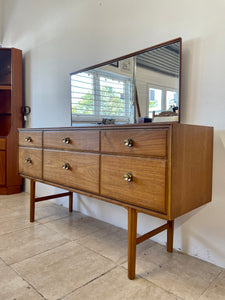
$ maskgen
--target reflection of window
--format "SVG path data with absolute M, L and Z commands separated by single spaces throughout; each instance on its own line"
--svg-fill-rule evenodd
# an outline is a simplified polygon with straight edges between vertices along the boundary
M 159 112 L 162 110 L 162 101 L 163 91 L 161 89 L 155 88 L 149 88 L 149 113 L 152 113 L 154 111 L 158 113 Z
M 178 95 L 177 91 L 169 88 L 162 87 L 156 86 L 158 87 L 149 87 L 149 104 L 148 108 L 149 112 L 149 117 L 152 117 L 153 111 L 155 111 L 155 113 L 159 113 L 162 111 L 168 110 L 172 110 L 172 108 L 178 106 Z
M 90 71 L 71 75 L 71 91 L 72 113 L 72 117 L 73 121 L 101 121 L 103 117 L 111 117 L 116 119 L 116 121 L 123 121 L 129 122 L 130 114 L 131 90 L 131 79 L 119 75 L 115 75 L 97 71 Z
M 177 92 L 175 91 L 167 90 L 166 93 L 166 108 L 167 110 L 174 107 L 178 106 L 178 99 Z

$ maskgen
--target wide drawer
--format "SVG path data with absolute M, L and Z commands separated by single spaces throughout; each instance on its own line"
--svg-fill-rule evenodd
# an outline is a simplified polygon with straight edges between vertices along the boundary
M 125 130 L 105 130 L 101 132 L 101 151 L 104 153 L 116 153 L 138 155 L 142 155 L 164 157 L 167 155 L 167 129 L 159 129 L 155 130 L 149 129 L 127 129 Z
M 36 147 L 41 148 L 42 146 L 42 131 L 19 131 L 19 146 L 32 147 Z
M 4 138 L 0 138 L 0 150 L 5 150 L 6 148 L 6 139 Z
M 100 194 L 107 197 L 129 203 L 159 212 L 166 213 L 166 161 L 164 160 L 147 158 L 133 157 L 121 156 L 101 155 L 101 183 Z M 124 179 L 124 175 L 127 176 L 132 174 L 133 178 L 130 182 Z
M 35 149 L 19 147 L 19 173 L 25 175 L 41 179 L 42 177 L 42 150 L 40 149 Z
M 44 180 L 70 187 L 87 191 L 94 193 L 99 193 L 99 155 L 97 154 L 58 151 L 44 150 L 44 154 L 43 175 Z
M 70 150 L 85 151 L 99 151 L 99 131 L 83 130 L 81 131 L 45 131 L 44 134 L 44 140 L 43 142 L 44 148 L 53 149 L 58 149 L 72 151 Z

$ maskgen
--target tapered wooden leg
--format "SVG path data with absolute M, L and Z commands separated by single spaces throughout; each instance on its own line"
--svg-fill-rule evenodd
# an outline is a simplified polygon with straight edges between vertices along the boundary
M 128 278 L 130 279 L 134 279 L 135 277 L 135 273 L 136 255 L 136 243 L 137 223 L 137 212 L 136 210 L 132 208 L 128 208 Z
M 174 220 L 170 221 L 167 221 L 168 226 L 167 231 L 167 251 L 169 252 L 173 252 L 173 240 L 174 224 Z
M 34 180 L 30 180 L 30 222 L 34 222 L 35 216 L 35 182 Z
M 73 210 L 73 194 L 74 193 L 70 192 L 69 199 L 69 212 L 72 212 Z

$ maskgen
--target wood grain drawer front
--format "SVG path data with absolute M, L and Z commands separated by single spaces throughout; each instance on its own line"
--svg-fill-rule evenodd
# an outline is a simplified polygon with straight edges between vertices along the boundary
M 36 178 L 42 179 L 42 150 L 40 149 L 35 149 L 19 147 L 19 173 L 25 175 L 30 176 Z
M 99 131 L 84 130 L 82 131 L 55 131 L 53 132 L 49 131 L 45 131 L 44 134 L 44 148 L 53 149 L 58 149 L 71 151 L 75 150 L 80 151 L 99 151 Z
M 5 150 L 6 148 L 6 139 L 4 138 L 0 138 L 0 150 Z
M 19 144 L 20 146 L 31 147 L 36 147 L 41 148 L 42 146 L 42 131 L 20 131 L 19 134 Z
M 87 191 L 94 193 L 99 193 L 99 155 L 97 154 L 58 151 L 44 150 L 44 165 L 43 174 L 44 180 L 50 181 L 50 182 L 62 184 L 62 185 Z
M 157 159 L 133 157 L 120 156 L 102 155 L 101 158 L 101 181 L 100 188 L 101 186 L 100 194 L 107 197 L 129 203 L 156 211 L 166 213 L 166 161 Z M 133 175 L 133 179 L 130 183 L 124 179 L 124 175 L 129 173 Z
M 167 155 L 167 129 L 148 130 L 150 129 L 130 129 L 128 130 L 106 130 L 102 131 L 101 136 L 101 151 L 104 153 L 116 153 L 138 155 L 143 155 L 163 157 Z M 125 145 L 125 141 L 129 142 L 127 141 L 131 140 L 132 146 Z

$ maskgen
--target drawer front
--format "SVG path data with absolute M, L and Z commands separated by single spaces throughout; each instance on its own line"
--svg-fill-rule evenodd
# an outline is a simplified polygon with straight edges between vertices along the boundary
M 137 129 L 139 130 L 131 129 L 127 129 L 125 130 L 108 130 L 102 131 L 101 136 L 101 151 L 104 153 L 116 153 L 138 155 L 142 155 L 164 157 L 167 155 L 167 129 L 148 130 L 150 129 Z
M 44 161 L 43 178 L 48 181 L 61 184 L 66 186 L 83 190 L 88 191 L 94 193 L 99 193 L 99 155 L 95 154 L 71 152 L 44 150 Z
M 156 211 L 166 213 L 166 161 L 157 159 L 121 156 L 101 155 L 101 175 L 100 194 L 104 196 L 125 202 Z M 124 179 L 124 175 L 127 175 L 128 173 L 132 174 L 133 178 L 130 182 Z
M 75 150 L 82 151 L 99 151 L 99 131 L 91 131 L 85 130 L 83 131 L 55 131 L 53 132 L 49 131 L 45 131 L 44 134 L 44 148 L 53 149 L 58 149 L 71 151 Z
M 5 150 L 6 148 L 6 139 L 4 138 L 0 138 L 0 150 Z
M 42 177 L 42 150 L 40 149 L 34 149 L 19 147 L 19 173 L 25 175 L 41 179 Z
M 36 147 L 41 148 L 42 146 L 42 131 L 34 131 L 36 132 L 28 131 L 20 131 L 19 134 L 19 146 L 28 147 Z

